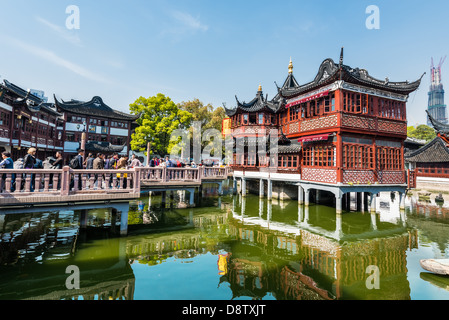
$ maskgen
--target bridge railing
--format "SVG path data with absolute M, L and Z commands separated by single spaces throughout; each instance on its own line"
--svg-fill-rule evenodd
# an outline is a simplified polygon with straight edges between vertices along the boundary
M 201 183 L 202 180 L 219 179 L 226 179 L 228 174 L 228 168 L 224 167 L 175 168 L 157 167 L 141 167 L 124 170 L 108 170 L 104 169 L 98 170 L 74 170 L 66 166 L 62 169 L 0 169 L 0 195 L 24 196 L 32 194 L 60 195 L 65 196 L 70 194 L 103 193 L 125 192 L 134 193 L 140 193 L 141 185 L 141 181 L 158 182 L 162 183 L 179 182 L 196 182 Z
M 229 168 L 225 167 L 202 167 L 201 170 L 201 174 L 202 178 L 209 179 L 223 179 L 227 178 Z
M 74 170 L 67 167 L 61 169 L 54 169 L 50 170 L 40 169 L 4 169 L 0 170 L 0 194 L 4 195 L 23 196 L 41 194 L 47 195 L 51 194 L 64 196 L 71 194 L 94 193 L 108 193 L 119 192 L 140 193 L 140 170 L 131 169 L 129 170 Z
M 201 182 L 202 179 L 226 179 L 228 175 L 229 171 L 229 167 L 202 167 L 194 168 L 186 167 L 182 168 L 160 167 L 141 167 L 136 169 L 141 171 L 140 178 L 148 182 L 184 182 Z

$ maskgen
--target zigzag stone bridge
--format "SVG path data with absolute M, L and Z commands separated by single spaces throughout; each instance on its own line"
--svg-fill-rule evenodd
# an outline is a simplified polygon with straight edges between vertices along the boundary
M 193 205 L 193 192 L 196 187 L 201 187 L 202 183 L 218 183 L 220 193 L 222 189 L 222 182 L 228 178 L 231 169 L 227 167 L 172 168 L 158 167 L 153 168 L 147 167 L 142 167 L 125 170 L 74 170 L 68 167 L 57 170 L 31 169 L 1 169 L 0 174 L 0 207 L 28 207 L 36 205 L 55 205 L 94 202 L 125 201 L 139 198 L 142 191 L 187 190 L 191 191 L 190 204 Z

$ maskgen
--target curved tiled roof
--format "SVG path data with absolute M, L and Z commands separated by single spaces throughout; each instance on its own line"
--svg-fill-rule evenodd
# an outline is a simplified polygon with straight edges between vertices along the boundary
M 405 81 L 399 82 L 390 82 L 388 78 L 384 80 L 380 80 L 373 77 L 365 69 L 353 68 L 349 66 L 341 64 L 336 64 L 332 59 L 328 58 L 323 61 L 320 66 L 318 72 L 313 81 L 305 84 L 292 87 L 280 88 L 279 91 L 280 95 L 285 98 L 291 98 L 298 95 L 317 88 L 323 85 L 332 83 L 340 79 L 352 83 L 368 86 L 395 93 L 407 95 L 419 88 L 423 74 L 419 80 L 412 82 Z
M 273 100 L 269 101 L 267 97 L 264 98 L 261 90 L 259 90 L 256 95 L 257 96 L 248 103 L 244 102 L 240 102 L 236 96 L 237 107 L 233 109 L 229 109 L 225 108 L 226 113 L 228 116 L 232 116 L 239 112 L 255 112 L 266 111 L 270 113 L 275 113 L 283 106 L 280 102 Z
M 83 115 L 103 117 L 113 119 L 129 121 L 134 121 L 138 119 L 140 115 L 132 115 L 119 111 L 113 109 L 104 103 L 101 97 L 96 96 L 92 98 L 92 100 L 88 102 L 85 102 L 77 100 L 72 100 L 67 102 L 63 101 L 60 101 L 54 96 L 55 103 L 57 107 L 64 111 Z
M 430 163 L 434 162 L 438 163 L 445 162 L 449 162 L 449 149 L 444 141 L 440 137 L 436 137 L 436 138 L 424 146 L 417 150 L 410 153 L 404 157 L 406 162 L 425 163 Z

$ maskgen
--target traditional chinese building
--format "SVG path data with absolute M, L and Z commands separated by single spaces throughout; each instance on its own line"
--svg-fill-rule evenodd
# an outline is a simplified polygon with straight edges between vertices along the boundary
M 77 100 L 63 101 L 58 100 L 55 95 L 55 107 L 63 116 L 65 125 L 64 130 L 64 155 L 71 156 L 76 154 L 79 147 L 83 131 L 87 133 L 87 139 L 85 148 L 86 152 L 90 152 L 94 154 L 98 152 L 105 153 L 110 153 L 129 154 L 130 138 L 134 128 L 135 122 L 139 117 L 139 115 L 131 115 L 113 109 L 104 103 L 101 97 L 96 96 L 87 102 Z
M 433 117 L 431 112 L 427 111 L 428 117 L 428 121 L 433 126 L 437 133 L 437 137 L 425 145 L 418 149 L 408 153 L 405 157 L 405 161 L 409 164 L 410 168 L 414 173 L 414 177 L 445 178 L 449 178 L 449 125 L 439 121 Z M 414 186 L 416 186 L 416 182 L 415 180 Z
M 404 165 L 404 142 L 407 137 L 406 103 L 409 95 L 419 87 L 422 78 L 416 81 L 391 82 L 388 78 L 382 80 L 374 78 L 364 69 L 354 68 L 343 64 L 343 49 L 338 64 L 329 58 L 322 62 L 314 79 L 306 84 L 299 84 L 293 74 L 293 65 L 290 60 L 288 76 L 281 87 L 277 86 L 278 94 L 271 100 L 263 96 L 261 86 L 252 102 L 242 104 L 237 98 L 237 106 L 231 110 L 226 110 L 231 122 L 232 133 L 237 143 L 233 166 L 236 178 L 241 178 L 244 191 L 246 179 L 259 179 L 268 181 L 268 196 L 271 197 L 272 180 L 299 186 L 298 198 L 308 203 L 310 190 L 327 191 L 333 193 L 337 200 L 337 211 L 341 211 L 341 201 L 344 195 L 352 192 L 376 194 L 382 191 L 397 191 L 403 194 L 407 186 L 406 173 Z M 268 136 L 273 134 L 277 130 L 280 143 L 278 149 L 268 150 L 266 155 L 260 148 L 255 153 L 251 143 L 255 138 L 269 140 Z
M 135 121 L 140 116 L 127 114 L 113 109 L 106 105 L 100 97 L 95 97 L 89 102 L 73 100 L 67 102 L 58 100 L 55 96 L 55 103 L 48 103 L 42 92 L 39 96 L 32 93 L 37 91 L 26 90 L 4 79 L 4 81 L 0 86 L 0 151 L 10 151 L 13 159 L 23 158 L 30 147 L 37 148 L 37 158 L 43 160 L 49 157 L 54 157 L 57 151 L 62 152 L 67 164 L 70 157 L 77 153 L 77 149 L 81 147 L 81 137 L 84 130 L 87 137 L 85 145 L 86 151 L 94 154 L 99 152 L 108 154 L 116 152 L 120 154 L 129 154 L 130 137 L 136 125 Z
M 29 147 L 35 147 L 37 150 L 37 157 L 42 160 L 49 156 L 54 156 L 55 152 L 63 150 L 63 129 L 64 121 L 61 114 L 56 110 L 52 104 L 46 103 L 44 99 L 31 94 L 30 90 L 26 90 L 6 80 L 0 86 L 0 151 L 7 151 L 11 153 L 14 160 L 24 156 Z

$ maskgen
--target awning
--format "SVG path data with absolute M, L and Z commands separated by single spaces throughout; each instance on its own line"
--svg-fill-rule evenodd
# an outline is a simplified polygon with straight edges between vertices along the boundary
M 286 108 L 288 108 L 306 102 L 319 98 L 324 97 L 329 95 L 329 90 L 322 92 L 308 97 L 297 100 L 291 101 L 288 104 L 287 102 Z
M 328 140 L 330 134 L 324 134 L 322 135 L 307 136 L 305 137 L 299 138 L 298 142 L 310 142 L 323 141 Z

